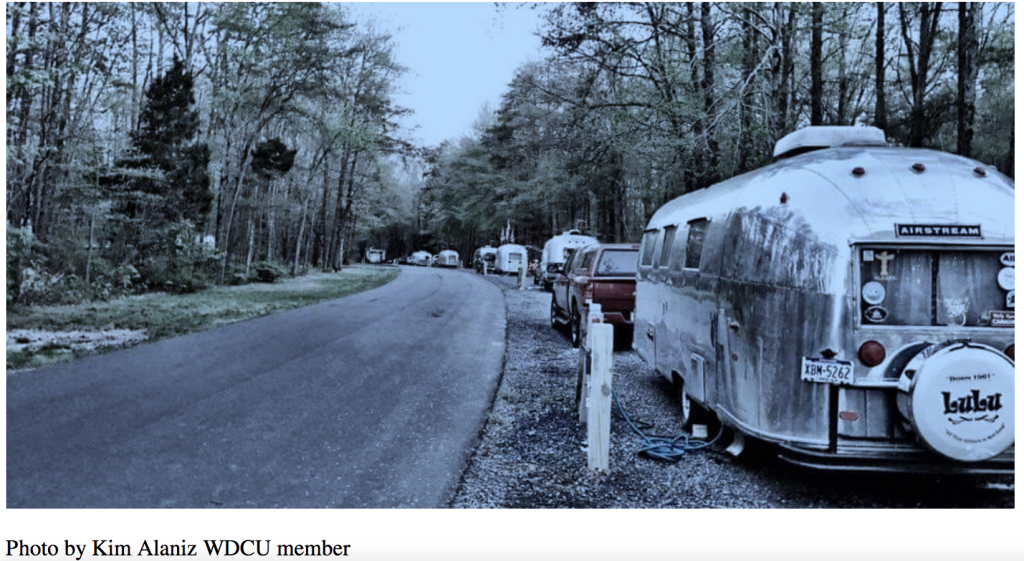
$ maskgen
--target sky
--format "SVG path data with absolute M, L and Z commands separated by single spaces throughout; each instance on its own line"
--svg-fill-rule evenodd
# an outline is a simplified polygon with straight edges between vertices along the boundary
M 398 104 L 415 112 L 404 121 L 408 128 L 419 127 L 410 133 L 411 140 L 431 146 L 473 134 L 472 127 L 484 105 L 496 110 L 517 68 L 528 61 L 541 59 L 540 38 L 534 35 L 540 23 L 540 12 L 524 6 L 506 5 L 499 8 L 492 2 L 355 2 L 348 5 L 359 21 L 376 20 L 378 30 L 393 33 L 397 59 L 408 71 L 401 81 L 401 93 L 395 97 Z

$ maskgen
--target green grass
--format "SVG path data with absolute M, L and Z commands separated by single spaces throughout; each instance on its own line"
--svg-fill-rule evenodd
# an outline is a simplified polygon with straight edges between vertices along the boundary
M 34 329 L 50 331 L 129 329 L 147 331 L 149 340 L 171 337 L 337 298 L 378 287 L 394 279 L 399 271 L 385 267 L 348 267 L 337 273 L 312 273 L 299 277 L 280 280 L 272 284 L 253 284 L 235 287 L 218 287 L 191 294 L 178 295 L 158 293 L 127 297 L 109 301 L 63 306 L 19 307 L 9 306 L 6 315 L 7 329 Z M 65 361 L 95 352 L 70 351 L 66 348 L 48 346 L 37 352 L 7 351 L 7 368 L 14 369 Z

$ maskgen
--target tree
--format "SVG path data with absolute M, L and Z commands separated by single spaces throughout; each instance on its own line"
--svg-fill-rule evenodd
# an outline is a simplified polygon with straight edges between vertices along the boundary
M 811 102 L 811 115 L 810 122 L 811 126 L 824 124 L 822 51 L 823 11 L 822 3 L 815 1 L 812 5 L 812 34 L 810 54 L 811 76 L 811 88 L 810 92 Z
M 886 102 L 885 74 L 886 60 L 885 33 L 885 18 L 886 6 L 884 2 L 877 2 L 875 58 L 875 95 L 874 126 L 886 132 L 888 126 Z
M 118 171 L 104 179 L 116 201 L 113 211 L 115 215 L 108 233 L 115 260 L 133 263 L 150 287 L 193 290 L 202 279 L 193 279 L 195 234 L 206 219 L 212 200 L 207 171 L 210 155 L 207 145 L 196 140 L 199 124 L 198 113 L 194 108 L 193 79 L 181 60 L 174 56 L 171 69 L 153 82 L 146 92 L 146 102 L 140 114 L 140 130 L 130 133 L 135 157 L 118 161 Z
M 976 84 L 978 73 L 977 61 L 979 45 L 977 37 L 977 21 L 981 11 L 975 3 L 960 2 L 958 6 L 958 40 L 957 106 L 957 153 L 967 157 L 971 157 L 971 145 L 973 140 L 976 96 Z

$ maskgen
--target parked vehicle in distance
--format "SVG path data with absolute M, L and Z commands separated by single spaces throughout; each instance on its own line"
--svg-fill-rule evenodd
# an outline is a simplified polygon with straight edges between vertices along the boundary
M 571 229 L 548 240 L 545 244 L 542 252 L 540 265 L 536 272 L 539 278 L 539 282 L 543 283 L 545 290 L 551 290 L 553 284 L 558 277 L 561 270 L 567 262 L 572 252 L 583 247 L 599 243 L 595 237 L 582 235 L 579 230 Z
M 735 434 L 730 450 L 740 451 L 746 437 L 769 443 L 781 458 L 799 465 L 824 469 L 1002 474 L 1014 474 L 1014 182 L 991 167 L 966 158 L 932 150 L 888 147 L 883 132 L 872 127 L 809 127 L 780 139 L 776 145 L 776 163 L 672 200 L 655 212 L 644 233 L 638 272 L 634 348 L 658 373 L 675 383 L 681 397 L 684 423 L 695 413 L 709 411 Z
M 497 249 L 488 245 L 477 249 L 474 254 L 473 265 L 476 272 L 483 273 L 485 269 L 489 272 L 493 272 L 495 267 L 495 262 L 497 253 Z
M 520 267 L 526 263 L 527 255 L 527 251 L 524 246 L 516 244 L 505 244 L 498 247 L 495 256 L 495 269 L 498 273 L 505 274 L 518 274 Z
M 605 323 L 612 324 L 619 333 L 632 331 L 635 305 L 636 276 L 640 245 L 635 244 L 601 244 L 588 246 L 578 250 L 562 273 L 558 276 L 553 285 L 550 315 L 551 326 L 556 328 L 568 324 L 571 331 L 572 346 L 578 347 L 583 336 L 582 323 L 586 317 L 591 303 L 600 304 Z
M 382 264 L 385 260 L 385 250 L 379 249 L 371 248 L 366 251 L 365 255 L 365 259 L 367 263 L 376 264 Z
M 409 259 L 409 263 L 413 265 L 429 267 L 432 263 L 433 259 L 433 255 L 426 251 L 420 250 L 422 251 L 417 251 L 412 254 Z
M 436 265 L 441 267 L 456 268 L 460 265 L 458 252 L 451 250 L 441 250 L 436 257 Z

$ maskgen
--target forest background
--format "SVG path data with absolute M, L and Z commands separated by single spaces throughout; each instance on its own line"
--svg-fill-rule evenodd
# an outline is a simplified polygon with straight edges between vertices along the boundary
M 670 199 L 770 163 L 774 140 L 802 126 L 821 124 L 879 126 L 894 145 L 933 148 L 974 158 L 1014 176 L 1014 5 L 1010 3 L 571 3 L 498 6 L 540 11 L 544 56 L 517 69 L 497 110 L 482 108 L 472 131 L 434 147 L 408 142 L 403 120 L 410 112 L 394 100 L 403 73 L 393 36 L 354 18 L 344 4 L 262 3 L 7 3 L 6 238 L 8 305 L 81 302 L 149 291 L 193 292 L 215 284 L 238 284 L 316 269 L 330 271 L 360 259 L 368 247 L 384 248 L 392 259 L 420 250 L 456 249 L 466 259 L 476 248 L 514 232 L 516 242 L 536 247 L 558 232 L 575 227 L 609 242 L 637 240 L 651 214 Z

